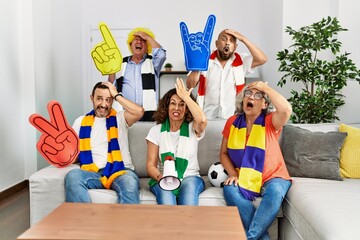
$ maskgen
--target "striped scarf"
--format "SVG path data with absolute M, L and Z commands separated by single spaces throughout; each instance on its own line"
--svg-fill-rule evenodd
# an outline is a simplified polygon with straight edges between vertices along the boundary
M 170 123 L 168 117 L 165 122 L 161 125 L 160 140 L 159 148 L 161 160 L 163 166 L 165 159 L 169 156 L 175 159 L 175 169 L 177 173 L 179 179 L 182 180 L 185 172 L 188 165 L 189 151 L 189 127 L 189 123 L 183 122 L 180 128 L 180 134 L 178 143 L 176 151 L 176 146 L 173 146 L 171 139 L 170 127 Z M 152 186 L 156 184 L 156 180 L 151 179 L 148 185 Z M 172 191 L 177 197 L 179 193 L 179 189 L 178 189 Z
M 245 85 L 244 79 L 245 81 L 245 79 L 242 60 L 239 54 L 235 52 L 235 54 L 234 52 L 235 58 L 232 63 L 233 70 L 234 74 L 234 78 L 236 89 L 236 94 L 238 94 L 242 90 Z M 197 101 L 202 110 L 204 106 L 204 100 L 206 89 L 206 72 L 201 72 L 199 80 L 199 85 L 198 90 Z M 210 67 L 216 58 L 217 54 L 217 50 L 210 55 L 209 63 L 209 67 Z
M 107 163 L 102 174 L 101 181 L 105 188 L 109 189 L 114 179 L 122 174 L 126 173 L 125 167 L 123 162 L 119 144 L 118 141 L 118 132 L 116 115 L 116 111 L 112 108 L 110 114 L 106 118 L 106 124 L 108 139 L 108 146 Z M 84 116 L 81 124 L 79 136 L 80 140 L 80 151 L 79 158 L 81 169 L 92 172 L 98 172 L 99 168 L 95 164 L 93 160 L 90 141 L 92 128 L 95 118 L 95 111 L 93 110 Z
M 237 117 L 231 126 L 227 145 L 228 153 L 233 164 L 239 171 L 239 177 L 238 182 L 240 190 L 244 197 L 250 200 L 254 200 L 256 196 L 259 197 L 262 184 L 262 173 L 264 165 L 265 155 L 265 113 L 261 113 L 259 117 L 255 121 L 252 127 L 248 140 L 246 140 L 246 123 L 245 114 L 242 114 Z
M 153 63 L 152 62 L 152 56 L 147 54 L 146 53 L 146 57 L 144 61 L 141 66 L 142 85 L 143 91 L 143 106 L 145 110 L 144 117 L 148 116 L 150 121 L 152 115 L 157 108 L 155 76 Z M 122 92 L 124 77 L 125 72 L 127 64 L 130 60 L 132 56 L 124 57 L 121 69 L 122 69 L 121 76 L 117 81 L 117 88 L 118 92 Z

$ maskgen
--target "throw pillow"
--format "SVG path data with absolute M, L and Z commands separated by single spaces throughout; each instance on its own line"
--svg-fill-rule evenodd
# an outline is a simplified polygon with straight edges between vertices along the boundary
M 280 145 L 289 174 L 293 177 L 300 177 L 317 178 L 333 180 L 342 180 L 340 173 L 339 158 L 340 160 L 340 150 L 348 133 L 334 132 L 314 132 L 294 126 L 289 125 L 285 125 L 282 134 L 280 141 Z
M 347 178 L 360 178 L 360 129 L 349 126 L 345 124 L 340 124 L 339 129 L 340 132 L 346 132 L 348 135 L 344 143 L 343 147 L 341 151 L 340 160 L 340 172 L 342 177 Z

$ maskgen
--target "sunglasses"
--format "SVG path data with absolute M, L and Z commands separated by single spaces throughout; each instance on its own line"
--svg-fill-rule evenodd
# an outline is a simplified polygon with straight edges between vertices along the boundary
M 244 92 L 244 96 L 250 98 L 251 96 L 255 96 L 254 97 L 255 100 L 259 100 L 263 98 L 264 98 L 264 94 L 261 92 L 256 92 L 254 93 L 250 90 L 245 90 Z

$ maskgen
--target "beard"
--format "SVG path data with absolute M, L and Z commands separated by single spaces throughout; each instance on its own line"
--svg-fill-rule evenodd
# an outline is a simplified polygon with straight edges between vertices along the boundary
M 218 50 L 218 56 L 220 59 L 221 60 L 222 60 L 226 61 L 230 59 L 234 53 L 234 51 L 231 51 L 227 48 L 222 49 L 224 50 Z
M 109 113 L 109 109 L 110 108 L 106 107 L 97 106 L 95 109 L 95 114 L 96 116 L 101 118 L 106 117 L 107 117 L 107 116 Z

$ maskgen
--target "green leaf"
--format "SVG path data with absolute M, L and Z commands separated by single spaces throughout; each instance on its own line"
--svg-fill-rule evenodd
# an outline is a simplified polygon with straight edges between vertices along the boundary
M 303 85 L 303 89 L 299 92 L 292 90 L 291 96 L 288 100 L 291 104 L 293 109 L 293 113 L 289 120 L 295 123 L 311 123 L 332 122 L 339 119 L 335 112 L 345 103 L 344 98 L 341 92 L 349 80 L 355 80 L 360 83 L 360 71 L 349 57 L 350 53 L 340 53 L 342 43 L 337 39 L 338 33 L 349 30 L 342 28 L 337 18 L 333 18 L 329 16 L 308 26 L 304 26 L 297 30 L 289 26 L 285 26 L 285 32 L 289 34 L 292 38 L 293 42 L 289 47 L 277 53 L 277 59 L 280 63 L 278 71 L 284 73 L 277 85 L 283 87 L 289 81 L 299 83 Z M 331 52 L 334 55 L 330 57 L 326 54 Z M 327 56 L 327 58 L 319 58 L 319 56 Z

